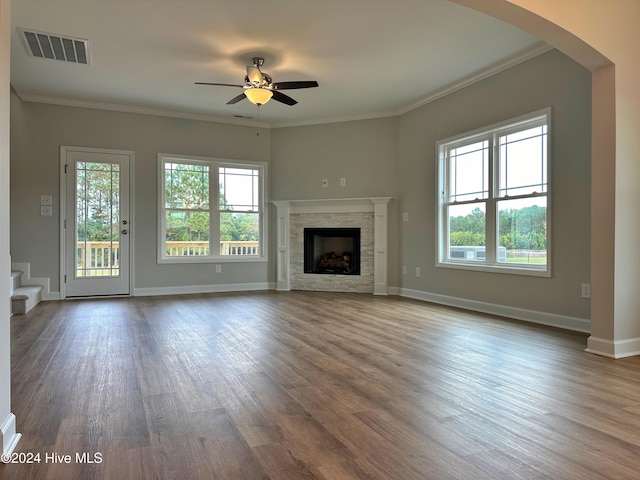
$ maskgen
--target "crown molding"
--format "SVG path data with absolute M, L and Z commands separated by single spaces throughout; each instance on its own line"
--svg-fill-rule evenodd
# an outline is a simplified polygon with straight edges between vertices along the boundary
M 270 128 L 269 124 L 265 122 L 258 122 L 254 119 L 240 118 L 236 118 L 230 119 L 226 117 L 177 111 L 178 110 L 161 109 L 131 105 L 120 104 L 82 100 L 59 97 L 15 93 L 23 101 L 81 108 L 85 108 L 137 114 L 160 116 L 200 121 L 229 124 L 234 125 L 266 128 Z
M 516 66 L 554 49 L 547 44 L 541 43 L 532 48 L 526 50 L 501 62 L 493 65 L 471 76 L 467 77 L 425 97 L 399 110 L 396 114 L 401 115 L 421 107 L 469 86 Z
M 22 101 L 94 109 L 177 118 L 267 129 L 276 128 L 285 128 L 367 120 L 399 116 L 421 107 L 501 72 L 525 62 L 552 50 L 552 46 L 541 43 L 535 46 L 475 74 L 445 87 L 422 98 L 417 101 L 398 110 L 342 117 L 335 117 L 295 122 L 269 122 L 243 118 L 232 118 L 165 109 L 159 109 L 147 107 L 56 97 L 16 93 Z

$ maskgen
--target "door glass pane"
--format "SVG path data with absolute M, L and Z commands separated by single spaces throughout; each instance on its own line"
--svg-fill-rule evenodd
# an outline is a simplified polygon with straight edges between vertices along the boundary
M 116 277 L 120 275 L 119 262 L 119 238 L 120 216 L 119 207 L 120 203 L 119 194 L 120 173 L 118 164 L 87 162 L 76 162 L 76 258 L 75 273 L 76 277 Z

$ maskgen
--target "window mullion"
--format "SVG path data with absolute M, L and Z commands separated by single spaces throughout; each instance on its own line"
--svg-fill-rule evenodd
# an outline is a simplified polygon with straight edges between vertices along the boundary
M 488 264 L 496 264 L 497 252 L 496 198 L 499 185 L 498 177 L 499 173 L 499 168 L 498 164 L 499 160 L 498 148 L 499 148 L 496 135 L 489 135 L 488 141 L 489 143 L 488 153 L 489 157 L 489 183 L 488 196 L 486 208 L 486 226 L 485 259 Z
M 441 174 L 440 179 L 441 183 L 438 195 L 439 195 L 440 213 L 439 217 L 440 231 L 440 243 L 437 254 L 439 259 L 446 259 L 450 257 L 449 250 L 450 241 L 449 226 L 449 207 L 450 201 L 449 194 L 451 173 L 450 158 L 450 154 L 451 148 L 446 148 L 441 162 Z
M 209 166 L 209 192 L 210 224 L 210 244 L 209 248 L 210 256 L 216 257 L 220 256 L 220 208 L 219 201 L 220 197 L 219 186 L 219 172 L 218 165 L 212 163 Z

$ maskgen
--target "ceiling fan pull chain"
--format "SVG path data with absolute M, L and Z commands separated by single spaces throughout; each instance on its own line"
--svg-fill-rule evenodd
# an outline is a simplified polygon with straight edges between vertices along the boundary
M 257 118 L 257 128 L 256 137 L 260 138 L 260 105 L 258 104 L 256 104 L 257 112 L 256 116 Z

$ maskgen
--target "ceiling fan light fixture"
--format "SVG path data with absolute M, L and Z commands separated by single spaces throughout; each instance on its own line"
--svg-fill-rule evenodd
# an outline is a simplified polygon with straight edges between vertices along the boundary
M 245 90 L 244 93 L 247 98 L 254 104 L 259 105 L 263 105 L 267 103 L 271 98 L 273 94 L 271 90 L 263 88 L 253 87 Z

